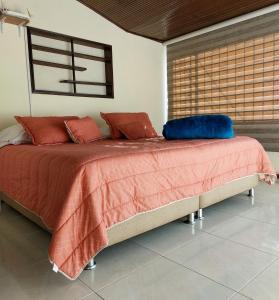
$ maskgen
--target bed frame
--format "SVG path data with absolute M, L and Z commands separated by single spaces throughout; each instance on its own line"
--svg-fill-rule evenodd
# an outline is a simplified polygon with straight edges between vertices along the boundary
M 108 229 L 108 234 L 109 246 L 113 245 L 130 238 L 158 227 L 178 219 L 188 217 L 186 221 L 194 226 L 195 220 L 195 214 L 199 219 L 203 219 L 203 208 L 204 208 L 245 191 L 249 191 L 248 195 L 252 200 L 252 206 L 254 203 L 254 188 L 259 182 L 259 177 L 257 174 L 238 179 L 225 184 L 214 189 L 204 194 L 173 202 L 167 205 L 151 211 L 139 214 L 134 217 L 115 225 Z M 40 218 L 25 208 L 16 201 L 8 197 L 4 194 L 0 192 L 0 206 L 2 200 L 9 205 L 45 230 L 51 233 L 51 232 L 43 223 Z M 88 263 L 85 269 L 90 270 L 95 268 L 96 264 L 93 257 Z

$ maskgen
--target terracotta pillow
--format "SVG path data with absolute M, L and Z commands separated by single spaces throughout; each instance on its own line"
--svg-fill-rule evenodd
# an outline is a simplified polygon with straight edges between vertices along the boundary
M 17 122 L 21 124 L 27 133 L 32 137 L 32 141 L 34 145 L 48 145 L 55 144 L 66 143 L 71 141 L 69 136 L 65 127 L 64 121 L 66 120 L 79 119 L 75 116 L 51 117 L 25 117 L 15 116 Z
M 144 124 L 139 122 L 134 122 L 132 123 L 122 124 L 118 126 L 119 130 L 124 134 L 126 138 L 130 140 L 134 140 L 142 138 L 152 138 L 157 136 L 157 135 L 155 131 L 152 127 L 152 130 Z
M 157 136 L 157 134 L 153 127 L 151 122 L 147 113 L 142 112 L 138 113 L 104 113 L 100 112 L 101 116 L 106 122 L 110 128 L 111 135 L 113 139 L 117 139 L 125 137 L 121 131 L 119 130 L 119 126 L 123 124 L 132 123 L 136 122 L 145 125 L 148 130 L 155 136 Z
M 85 117 L 77 120 L 71 120 L 65 121 L 65 124 L 68 132 L 71 138 L 75 143 L 80 144 L 86 144 L 99 139 L 102 138 L 102 134 L 101 134 L 100 130 L 94 120 L 89 117 Z

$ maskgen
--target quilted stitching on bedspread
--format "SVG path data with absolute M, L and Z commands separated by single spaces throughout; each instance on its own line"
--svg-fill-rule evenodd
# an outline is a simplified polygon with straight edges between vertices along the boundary
M 167 142 L 159 138 L 143 141 L 98 141 L 88 145 L 78 145 L 70 144 L 36 147 L 31 145 L 9 146 L 0 150 L 0 190 L 18 201 L 41 217 L 44 223 L 54 231 L 49 249 L 49 257 L 67 277 L 73 279 L 77 277 L 90 258 L 94 256 L 108 244 L 106 229 L 139 213 L 157 208 L 173 201 L 201 194 L 217 186 L 238 178 L 257 173 L 274 174 L 271 164 L 263 148 L 256 140 L 246 137 L 238 137 L 230 140 L 213 140 L 175 141 Z

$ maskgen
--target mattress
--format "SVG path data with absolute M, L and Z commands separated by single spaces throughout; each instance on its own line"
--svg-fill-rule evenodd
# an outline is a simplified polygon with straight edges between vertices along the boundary
M 161 138 L 134 141 L 122 140 L 102 140 L 86 145 L 66 144 L 46 146 L 21 145 L 4 147 L 0 151 L 0 190 L 39 217 L 53 233 L 48 253 L 50 261 L 56 265 L 60 272 L 71 279 L 75 279 L 81 272 L 89 260 L 108 245 L 107 229 L 138 214 L 150 211 L 176 201 L 202 194 L 235 179 L 255 174 L 262 174 L 263 179 L 270 182 L 275 174 L 268 157 L 261 145 L 254 139 L 246 137 L 237 137 L 229 140 L 202 140 L 166 141 Z

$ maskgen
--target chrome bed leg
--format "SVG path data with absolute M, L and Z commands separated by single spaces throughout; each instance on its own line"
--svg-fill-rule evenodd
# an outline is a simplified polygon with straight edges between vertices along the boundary
M 190 213 L 192 214 L 189 214 L 187 222 L 188 223 L 192 225 L 195 224 L 195 213 Z
M 90 260 L 87 265 L 86 264 L 85 270 L 91 270 L 96 268 L 96 264 L 94 258 L 90 259 Z
M 255 192 L 254 188 L 253 188 L 249 190 L 248 195 L 250 197 L 254 197 L 255 196 Z
M 203 220 L 204 219 L 203 214 L 203 209 L 200 208 L 198 211 L 198 218 L 199 220 Z
M 251 204 L 254 205 L 255 201 L 255 192 L 254 188 L 253 188 L 249 190 L 248 195 L 251 199 Z

